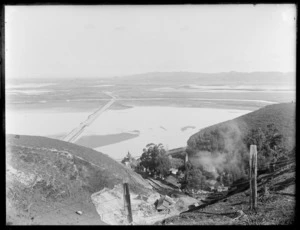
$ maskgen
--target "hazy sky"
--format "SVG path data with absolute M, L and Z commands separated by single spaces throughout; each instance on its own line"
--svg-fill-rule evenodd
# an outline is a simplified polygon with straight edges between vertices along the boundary
M 174 71 L 213 72 L 240 71 L 244 72 L 261 71 L 295 71 L 296 41 L 296 7 L 292 5 L 211 5 L 145 6 L 58 6 L 5 6 L 5 39 L 6 77 L 58 77 L 115 76 L 157 71 Z

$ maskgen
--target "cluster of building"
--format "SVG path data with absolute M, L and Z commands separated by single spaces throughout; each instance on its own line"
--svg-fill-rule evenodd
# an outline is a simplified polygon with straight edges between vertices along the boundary
M 180 182 L 180 181 L 184 180 L 185 174 L 185 173 L 178 169 L 174 168 L 170 168 L 169 170 L 169 174 L 165 177 L 158 173 L 152 170 L 150 170 L 139 164 L 139 160 L 140 159 L 136 160 L 134 158 L 128 157 L 128 159 L 127 160 L 123 162 L 127 167 L 132 168 L 133 165 L 138 165 L 139 169 L 139 172 L 144 173 L 145 175 L 153 177 L 155 179 L 160 179 L 166 181 L 166 182 L 171 184 L 179 190 L 181 191 L 182 186 Z M 223 183 L 215 180 L 206 180 L 205 185 L 201 190 L 192 190 L 192 193 L 197 194 L 203 194 L 209 192 L 221 192 L 228 191 L 228 187 L 225 187 Z M 188 156 L 186 153 L 185 162 L 185 164 L 188 160 Z

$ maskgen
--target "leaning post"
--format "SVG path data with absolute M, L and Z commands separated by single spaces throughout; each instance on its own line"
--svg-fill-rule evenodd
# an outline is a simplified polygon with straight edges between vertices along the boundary
M 250 186 L 250 199 L 249 197 L 250 205 L 250 209 L 252 210 L 257 208 L 257 146 L 255 145 L 251 145 L 250 148 L 250 157 L 249 164 L 250 162 L 249 172 L 250 182 L 249 180 Z
M 185 163 L 184 161 L 185 165 L 185 181 L 187 181 L 187 166 L 188 158 L 188 154 L 186 151 L 185 159 Z
M 251 211 L 252 208 L 252 159 L 253 155 L 251 150 L 251 146 L 250 148 L 250 152 L 249 163 L 249 205 Z
M 131 206 L 130 197 L 129 187 L 127 182 L 123 182 L 123 189 L 124 205 L 125 211 L 127 215 L 127 219 L 130 225 L 133 221 L 132 214 Z

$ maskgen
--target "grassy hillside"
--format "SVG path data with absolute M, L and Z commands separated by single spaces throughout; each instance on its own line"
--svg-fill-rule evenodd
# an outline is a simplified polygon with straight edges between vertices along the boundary
M 186 150 L 189 156 L 189 161 L 195 166 L 201 169 L 202 173 L 207 173 L 206 178 L 210 178 L 219 179 L 224 178 L 230 184 L 237 180 L 247 177 L 249 164 L 249 152 L 248 145 L 252 143 L 245 140 L 250 130 L 260 128 L 263 130 L 270 124 L 274 124 L 278 131 L 283 136 L 282 144 L 287 151 L 281 152 L 280 148 L 273 153 L 279 155 L 283 153 L 286 157 L 295 147 L 295 103 L 283 103 L 270 105 L 232 120 L 220 123 L 203 129 L 189 138 Z M 259 147 L 267 144 L 265 142 L 258 147 L 258 170 L 267 170 L 271 167 L 269 163 L 274 159 L 266 154 L 263 149 Z M 264 141 L 261 136 L 261 141 Z
M 44 137 L 16 135 L 7 135 L 6 152 L 6 186 L 7 222 L 14 224 L 99 224 L 100 220 L 91 201 L 91 194 L 100 190 L 105 187 L 112 188 L 116 185 L 122 183 L 124 179 L 128 179 L 131 191 L 146 195 L 152 193 L 151 187 L 143 178 L 107 156 L 94 150 L 69 143 Z M 75 214 L 76 209 L 84 212 L 83 218 L 89 218 L 78 220 L 79 215 Z
M 295 162 L 291 162 L 288 167 L 283 167 L 278 169 L 274 172 L 269 174 L 264 174 L 258 175 L 258 196 L 257 209 L 252 211 L 249 208 L 249 181 L 247 180 L 233 186 L 228 193 L 224 192 L 214 193 L 207 196 L 201 195 L 197 199 L 203 202 L 202 204 L 189 210 L 186 212 L 180 214 L 179 216 L 166 219 L 162 222 L 156 223 L 162 225 L 287 225 L 296 224 L 296 205 Z M 268 189 L 266 194 L 264 191 L 266 185 Z
M 295 103 L 283 103 L 279 104 L 275 104 L 266 106 L 260 109 L 237 118 L 229 121 L 224 122 L 205 128 L 191 136 L 187 142 L 188 146 L 188 151 L 192 152 L 202 150 L 205 146 L 209 145 L 213 145 L 214 143 L 203 143 L 203 137 L 207 136 L 207 137 L 215 132 L 222 133 L 218 136 L 220 137 L 218 145 L 224 145 L 219 148 L 226 147 L 226 142 L 228 140 L 233 140 L 237 142 L 233 143 L 230 141 L 230 144 L 238 144 L 242 139 L 251 129 L 259 128 L 266 128 L 268 124 L 274 123 L 279 132 L 283 135 L 286 147 L 290 150 L 292 150 L 295 144 L 295 121 L 296 117 L 295 110 Z M 236 146 L 229 146 L 232 147 L 238 147 Z

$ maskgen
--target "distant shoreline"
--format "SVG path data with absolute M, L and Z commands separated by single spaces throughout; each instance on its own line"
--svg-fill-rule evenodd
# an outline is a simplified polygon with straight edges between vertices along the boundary
M 89 135 L 81 137 L 80 139 L 75 142 L 75 144 L 76 144 L 91 148 L 96 148 L 108 145 L 117 143 L 134 138 L 138 137 L 140 135 L 138 134 L 134 134 L 126 132 L 122 133 L 115 134 L 99 135 Z
M 222 99 L 220 98 L 129 98 L 124 98 L 122 99 L 118 99 L 108 110 L 122 110 L 132 108 L 138 106 L 161 106 L 183 108 L 212 108 L 252 110 L 258 109 L 266 105 L 279 103 L 279 102 L 264 100 L 233 99 L 229 98 Z M 11 103 L 7 102 L 6 105 L 6 109 L 11 111 L 34 110 L 52 109 L 57 112 L 92 112 L 100 106 L 105 104 L 108 100 L 106 99 L 91 99 L 89 100 L 84 99 L 80 100 L 58 101 L 39 101 L 38 103 L 26 102 Z

